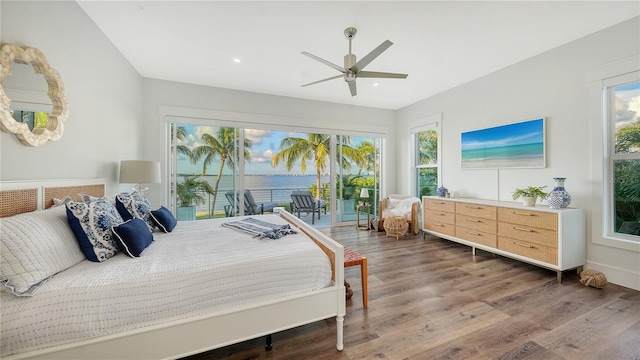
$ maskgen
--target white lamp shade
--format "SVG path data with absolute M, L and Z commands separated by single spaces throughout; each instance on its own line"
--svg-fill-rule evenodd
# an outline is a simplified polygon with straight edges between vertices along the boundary
M 133 183 L 137 184 L 150 183 L 161 183 L 161 176 L 160 163 L 155 161 L 127 160 L 122 160 L 120 166 L 119 183 Z
M 369 197 L 369 193 L 367 188 L 362 188 L 360 194 L 360 198 L 367 198 Z

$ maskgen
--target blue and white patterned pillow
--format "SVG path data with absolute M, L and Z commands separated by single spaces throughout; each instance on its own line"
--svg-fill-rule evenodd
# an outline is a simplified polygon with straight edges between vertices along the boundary
M 96 262 L 102 262 L 114 256 L 117 252 L 117 245 L 111 228 L 122 223 L 123 219 L 111 202 L 105 199 L 98 199 L 98 200 L 87 202 L 72 202 L 66 203 L 68 222 L 76 237 L 81 248 L 87 259 Z
M 116 207 L 121 216 L 125 221 L 134 218 L 134 217 L 142 219 L 147 225 L 151 232 L 155 226 L 150 217 L 151 211 L 151 205 L 147 198 L 137 191 L 133 191 L 132 193 L 123 193 L 116 195 L 115 202 Z

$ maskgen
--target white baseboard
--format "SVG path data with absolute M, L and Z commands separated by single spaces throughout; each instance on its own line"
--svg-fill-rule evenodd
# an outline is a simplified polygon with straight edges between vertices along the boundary
M 622 286 L 639 291 L 640 291 L 640 273 L 634 272 L 628 270 L 615 267 L 608 265 L 588 261 L 584 267 L 584 269 L 589 269 L 596 270 L 602 272 L 606 276 L 609 283 L 611 283 Z

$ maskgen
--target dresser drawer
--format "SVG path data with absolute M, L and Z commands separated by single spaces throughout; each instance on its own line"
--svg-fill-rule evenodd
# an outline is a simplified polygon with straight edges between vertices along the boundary
M 441 233 L 447 235 L 451 236 L 455 236 L 455 227 L 453 224 L 449 224 L 438 222 L 431 221 L 429 222 L 423 224 L 423 225 L 425 229 Z
M 552 230 L 524 225 L 502 222 L 498 222 L 498 235 L 518 240 L 520 240 L 546 246 L 557 248 L 558 245 L 557 232 Z
M 486 218 L 484 219 L 496 220 L 497 216 L 496 214 L 497 208 L 493 206 L 489 206 L 470 203 L 464 203 L 456 203 L 456 214 L 469 215 L 467 216 Z
M 460 227 L 456 227 L 456 232 L 455 236 L 461 239 L 472 241 L 476 243 L 496 248 L 497 242 L 495 233 L 492 234 L 471 229 Z
M 505 251 L 552 264 L 558 265 L 558 255 L 557 248 L 550 247 L 505 237 L 499 235 L 498 240 L 498 248 Z
M 455 214 L 451 212 L 446 212 L 437 210 L 427 209 L 425 211 L 424 221 L 427 222 L 433 221 L 438 222 L 449 224 L 455 224 Z
M 451 213 L 455 212 L 455 203 L 451 201 L 436 199 L 424 199 L 424 205 L 425 209 L 429 209 L 447 212 L 451 212 Z
M 523 209 L 503 208 L 498 208 L 498 221 L 535 227 L 548 229 L 556 231 L 558 228 L 558 219 L 557 214 L 553 213 L 540 212 Z
M 459 214 L 455 214 L 455 222 L 456 226 L 458 226 L 487 233 L 496 234 L 496 221 L 483 218 Z

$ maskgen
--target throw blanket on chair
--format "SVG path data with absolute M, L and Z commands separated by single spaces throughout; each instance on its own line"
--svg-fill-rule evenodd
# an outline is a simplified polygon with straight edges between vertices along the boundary
M 282 225 L 270 223 L 253 218 L 246 218 L 242 220 L 223 223 L 222 226 L 228 227 L 243 232 L 253 235 L 260 239 L 278 239 L 289 234 L 296 234 L 297 232 L 291 228 L 289 224 Z

